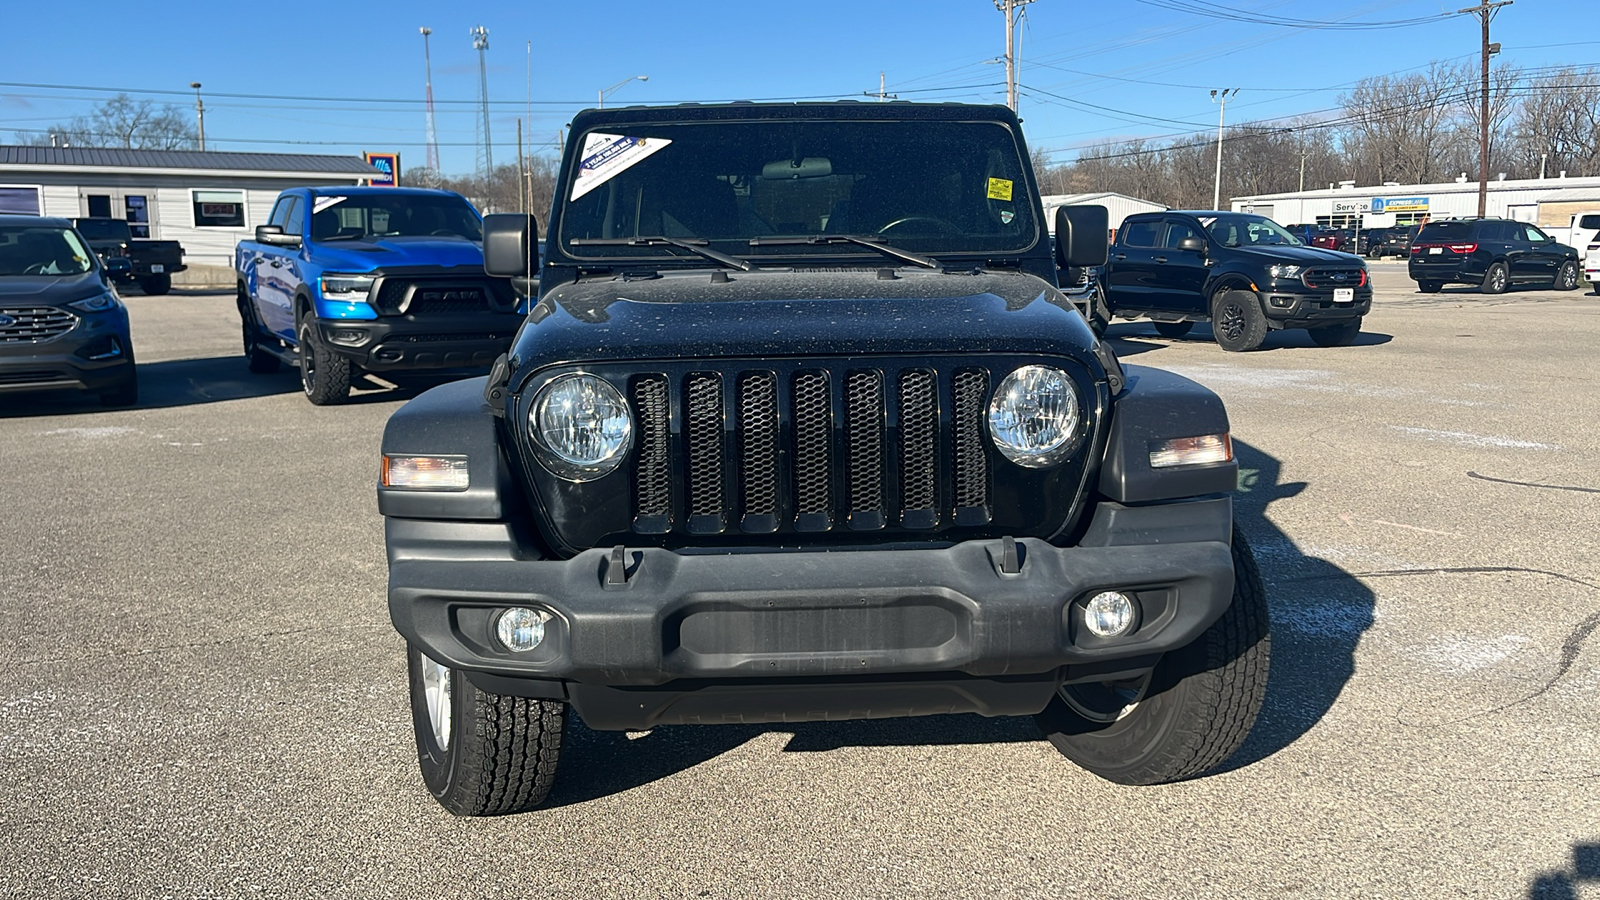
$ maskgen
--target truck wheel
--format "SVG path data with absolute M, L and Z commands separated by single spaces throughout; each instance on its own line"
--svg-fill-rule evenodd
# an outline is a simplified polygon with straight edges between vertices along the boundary
M 301 379 L 305 395 L 315 405 L 335 405 L 343 403 L 349 399 L 351 376 L 351 367 L 348 359 L 327 349 L 322 345 L 313 322 L 303 319 L 298 330 Z
M 1507 267 L 1504 263 L 1497 262 L 1492 264 L 1486 272 L 1481 287 L 1481 292 L 1485 294 L 1500 294 L 1505 292 L 1509 285 L 1509 279 Z
M 262 374 L 277 372 L 281 364 L 278 357 L 266 351 L 260 344 L 261 332 L 251 308 L 248 296 L 241 285 L 238 297 L 238 306 L 241 319 L 243 351 L 247 358 L 249 371 Z
M 1309 334 L 1314 343 L 1322 347 L 1346 346 L 1353 342 L 1360 332 L 1361 328 L 1361 318 L 1353 321 L 1307 329 Z
M 1561 268 L 1554 281 L 1555 290 L 1567 291 L 1576 290 L 1580 282 L 1580 275 L 1577 262 L 1568 260 Z
M 1443 283 L 1435 281 L 1421 281 L 1417 283 L 1419 291 L 1423 293 L 1439 293 L 1442 289 Z
M 1256 350 L 1264 340 L 1268 329 L 1266 319 L 1257 296 L 1252 291 L 1228 290 L 1219 294 L 1213 301 L 1212 326 L 1216 342 L 1226 351 L 1240 352 Z
M 565 702 L 498 695 L 479 690 L 460 671 L 441 665 L 408 645 L 409 690 L 419 764 L 425 784 L 441 806 L 457 816 L 488 816 L 530 811 L 545 800 L 552 786 L 561 753 L 568 706 Z
M 1190 645 L 1164 655 L 1157 667 L 1145 678 L 1130 682 L 1064 685 L 1036 720 L 1051 743 L 1067 758 L 1100 777 L 1122 784 L 1148 785 L 1184 780 L 1205 773 L 1226 760 L 1242 744 L 1256 718 L 1265 695 L 1270 653 L 1268 606 L 1253 555 L 1236 527 L 1233 534 L 1235 586 L 1231 605 L 1222 617 Z
M 143 292 L 148 295 L 164 295 L 169 293 L 171 289 L 171 276 L 166 274 L 147 276 L 139 279 L 139 284 Z
M 1153 321 L 1153 325 L 1158 334 L 1169 339 L 1179 339 L 1188 334 L 1193 329 L 1193 323 L 1188 321 L 1176 322 Z

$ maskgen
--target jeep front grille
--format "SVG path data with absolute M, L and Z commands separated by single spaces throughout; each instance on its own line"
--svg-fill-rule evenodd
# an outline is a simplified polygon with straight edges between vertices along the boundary
M 22 308 L 0 308 L 0 317 L 11 320 L 0 325 L 0 344 L 15 343 L 35 343 L 50 340 L 66 333 L 74 327 L 79 319 L 72 313 L 55 307 L 26 307 Z
M 990 519 L 989 448 L 984 424 L 990 375 L 984 368 L 818 366 L 801 363 L 782 369 L 736 369 L 725 372 L 692 371 L 676 378 L 661 374 L 635 375 L 628 387 L 638 430 L 633 463 L 634 532 L 652 535 L 676 531 L 697 535 L 733 533 L 929 531 L 945 524 L 982 525 Z M 672 416 L 681 416 L 681 427 L 672 428 Z

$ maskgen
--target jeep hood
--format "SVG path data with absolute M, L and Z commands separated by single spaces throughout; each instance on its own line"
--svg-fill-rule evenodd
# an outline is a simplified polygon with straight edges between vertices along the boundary
M 890 280 L 873 271 L 820 273 L 782 270 L 746 273 L 697 270 L 638 280 L 611 279 L 555 286 L 534 306 L 513 350 L 519 376 L 548 365 L 587 361 L 683 359 L 689 358 L 845 356 L 879 354 L 1018 353 L 1066 356 L 1090 362 L 1095 338 L 1073 306 L 1056 288 L 1031 275 L 1007 273 L 949 274 L 902 269 Z

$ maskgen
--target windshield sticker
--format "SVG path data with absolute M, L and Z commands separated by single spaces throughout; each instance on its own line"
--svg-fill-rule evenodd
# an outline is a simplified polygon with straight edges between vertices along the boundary
M 1217 221 L 1217 217 L 1200 217 L 1199 220 L 1203 227 L 1210 229 L 1213 224 Z
M 669 139 L 590 133 L 586 138 L 577 176 L 574 182 L 569 201 L 574 201 L 671 143 Z
M 314 199 L 313 208 L 313 214 L 321 212 L 348 199 L 346 196 L 322 196 Z
M 999 178 L 988 178 L 987 199 L 1009 201 L 1013 199 L 1013 181 Z
M 1002 210 L 1000 213 L 1000 218 L 1003 224 L 1009 225 L 1014 220 L 1014 212 L 1010 210 Z

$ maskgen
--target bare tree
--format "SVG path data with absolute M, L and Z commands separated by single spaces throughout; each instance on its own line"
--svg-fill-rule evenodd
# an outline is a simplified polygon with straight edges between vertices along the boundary
M 1537 172 L 1543 160 L 1549 172 L 1565 171 L 1573 175 L 1600 175 L 1600 69 L 1590 68 L 1568 68 L 1529 80 L 1521 103 L 1516 112 L 1513 126 L 1517 155 L 1525 168 Z
M 134 100 L 126 94 L 118 94 L 87 115 L 51 127 L 48 131 L 66 146 L 93 147 L 112 147 L 136 149 L 192 149 L 198 145 L 196 129 L 183 109 L 172 104 L 158 105 L 149 100 Z M 38 135 L 31 143 L 48 144 L 51 137 Z

